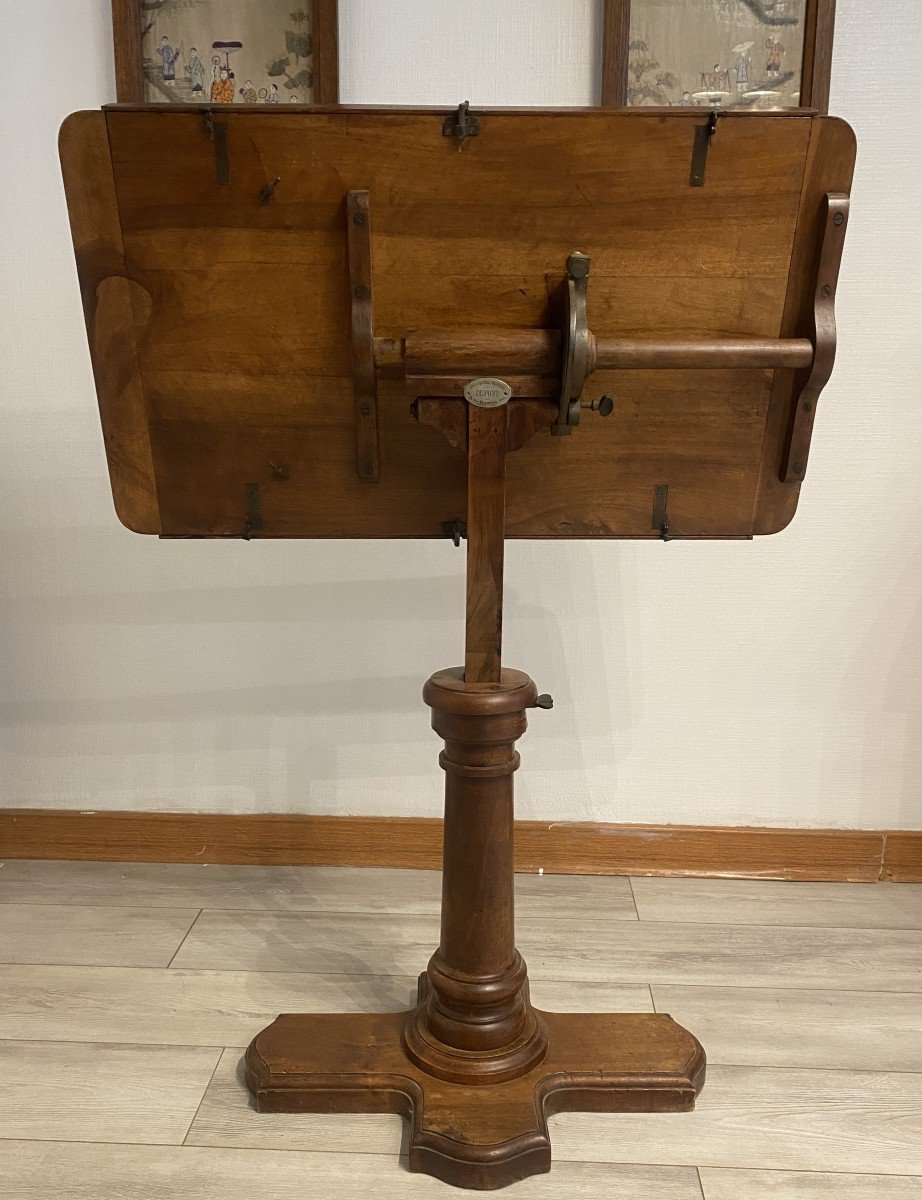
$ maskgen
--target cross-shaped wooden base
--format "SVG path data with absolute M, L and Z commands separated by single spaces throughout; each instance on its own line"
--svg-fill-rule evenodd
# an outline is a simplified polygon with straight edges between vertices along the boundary
M 398 1113 L 410 1121 L 409 1168 L 458 1186 L 486 1190 L 500 1188 L 531 1175 L 550 1171 L 552 1156 L 546 1118 L 560 1111 L 619 1112 L 677 1112 L 690 1110 L 704 1082 L 705 1058 L 699 1042 L 667 1015 L 537 1013 L 548 1031 L 547 1056 L 526 1074 L 503 1083 L 459 1084 L 436 1078 L 415 1065 L 404 1050 L 404 1032 L 414 1013 L 382 1014 L 285 1014 L 255 1038 L 246 1055 L 246 1077 L 259 1112 Z M 426 974 L 420 977 L 419 1002 L 424 1005 L 429 997 Z

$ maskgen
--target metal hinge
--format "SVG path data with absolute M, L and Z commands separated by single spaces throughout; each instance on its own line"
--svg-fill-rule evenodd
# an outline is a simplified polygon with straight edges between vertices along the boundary
M 468 100 L 459 104 L 457 111 L 444 119 L 442 130 L 443 136 L 458 139 L 460 150 L 465 142 L 468 138 L 478 136 L 480 131 L 480 123 L 477 117 L 470 113 L 470 105 Z

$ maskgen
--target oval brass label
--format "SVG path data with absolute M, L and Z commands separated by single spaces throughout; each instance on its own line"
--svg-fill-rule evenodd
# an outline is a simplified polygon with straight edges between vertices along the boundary
M 512 396 L 512 389 L 503 379 L 482 377 L 472 380 L 464 388 L 465 399 L 471 404 L 483 408 L 495 408 L 506 404 Z

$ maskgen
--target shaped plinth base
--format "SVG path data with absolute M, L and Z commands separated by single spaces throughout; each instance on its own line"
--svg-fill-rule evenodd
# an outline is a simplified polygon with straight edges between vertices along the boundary
M 429 1174 L 456 1186 L 485 1190 L 496 1189 L 551 1168 L 551 1150 L 546 1117 L 562 1111 L 613 1112 L 675 1112 L 691 1110 L 704 1082 L 705 1056 L 698 1040 L 664 1014 L 540 1014 L 548 1033 L 548 1055 L 528 1073 L 507 1082 L 464 1084 L 445 1081 L 425 1073 L 407 1057 L 402 1037 L 410 1014 L 285 1014 L 255 1038 L 246 1054 L 246 1079 L 260 1112 L 397 1113 L 410 1120 L 409 1170 Z M 421 981 L 421 1000 L 426 994 L 425 975 Z

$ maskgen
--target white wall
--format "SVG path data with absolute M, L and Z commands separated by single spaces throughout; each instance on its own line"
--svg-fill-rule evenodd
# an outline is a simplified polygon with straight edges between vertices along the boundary
M 436 815 L 441 809 L 437 746 L 418 693 L 426 675 L 459 659 L 464 556 L 445 543 L 158 542 L 121 529 L 111 505 L 55 149 L 60 118 L 113 97 L 108 0 L 2 0 L 8 69 L 0 73 L 0 274 L 2 281 L 0 428 L 0 804 L 25 806 Z M 841 355 L 818 419 L 807 488 L 795 524 L 780 536 L 742 544 L 511 544 L 508 551 L 507 663 L 529 671 L 557 700 L 554 712 L 534 714 L 518 784 L 520 815 L 550 819 L 922 828 L 922 407 L 919 62 L 922 50 L 917 0 L 840 0 L 832 107 L 856 126 L 861 153 L 841 290 Z M 589 103 L 596 96 L 599 23 L 596 0 L 437 0 L 343 0 L 343 99 L 390 102 Z

